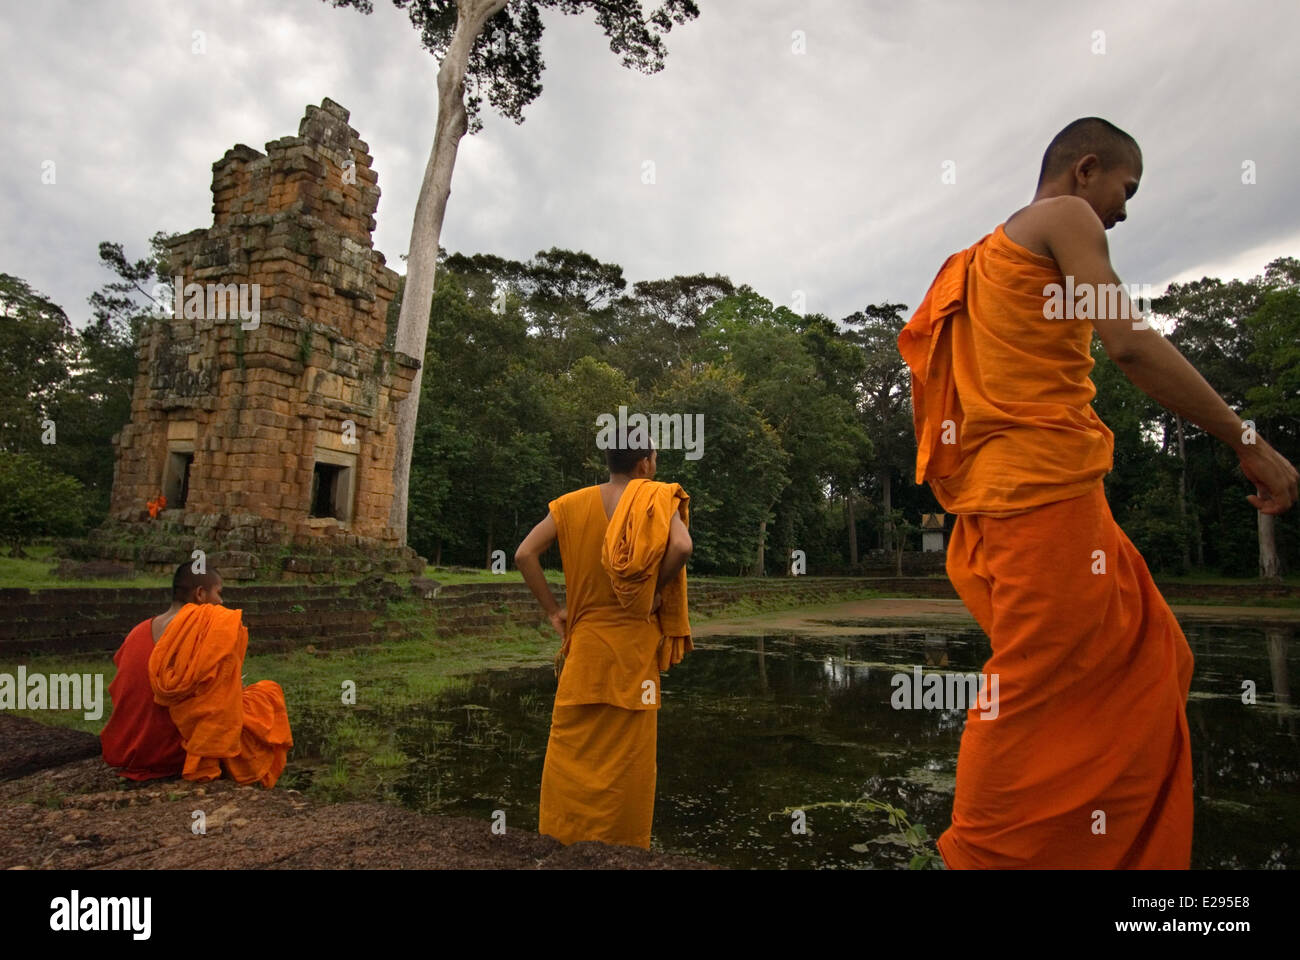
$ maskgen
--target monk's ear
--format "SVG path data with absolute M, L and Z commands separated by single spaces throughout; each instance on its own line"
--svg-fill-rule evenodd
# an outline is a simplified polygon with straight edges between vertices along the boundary
M 1089 154 L 1080 159 L 1075 168 L 1078 178 L 1082 180 L 1095 180 L 1106 173 L 1105 167 L 1100 157 L 1095 154 Z

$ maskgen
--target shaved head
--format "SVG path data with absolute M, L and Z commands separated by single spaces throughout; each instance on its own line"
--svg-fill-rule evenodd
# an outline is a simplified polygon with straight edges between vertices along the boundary
M 173 577 L 173 603 L 187 603 L 194 602 L 194 594 L 200 588 L 204 588 L 211 592 L 220 585 L 221 579 L 215 570 L 209 569 L 207 573 L 201 574 L 193 572 L 192 562 L 188 560 L 178 566 Z
M 1127 163 L 1140 170 L 1141 152 L 1136 139 L 1104 119 L 1089 116 L 1070 123 L 1053 138 L 1044 155 L 1040 172 L 1039 188 L 1071 170 L 1080 159 L 1091 154 L 1097 156 L 1103 170 L 1110 170 Z

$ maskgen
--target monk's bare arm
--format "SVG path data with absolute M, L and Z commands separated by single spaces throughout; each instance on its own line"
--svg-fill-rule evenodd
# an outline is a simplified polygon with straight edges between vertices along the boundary
M 553 516 L 548 512 L 547 516 L 530 531 L 515 553 L 515 563 L 527 584 L 547 615 L 553 622 L 561 609 L 550 589 L 540 563 L 540 556 L 556 541 L 557 531 Z
M 693 543 L 688 531 L 679 514 L 674 514 L 670 526 L 670 532 L 668 544 L 660 566 L 655 590 L 656 594 L 661 593 L 665 585 L 671 582 L 687 561 L 693 549 Z
M 1123 290 L 1114 302 L 1121 307 L 1117 316 L 1098 316 L 1093 323 L 1109 356 L 1139 388 L 1161 404 L 1236 449 L 1242 443 L 1242 421 L 1170 342 L 1154 329 L 1140 324 L 1134 329 L 1137 311 Z M 1047 222 L 1045 239 L 1064 276 L 1073 276 L 1076 291 L 1090 285 L 1097 291 L 1122 284 L 1111 263 L 1104 226 L 1088 204 L 1080 198 L 1065 197 L 1058 200 L 1056 215 Z M 1107 297 L 1098 297 L 1097 314 L 1106 313 Z
M 1238 455 L 1245 475 L 1259 488 L 1259 495 L 1247 499 L 1263 512 L 1277 514 L 1289 508 L 1297 499 L 1297 470 L 1258 435 L 1248 439 L 1241 420 L 1168 339 L 1153 328 L 1133 321 L 1139 315 L 1124 291 L 1115 298 L 1096 296 L 1098 315 L 1093 324 L 1109 356 L 1137 387 L 1165 407 L 1229 445 Z M 1044 239 L 1065 276 L 1073 276 L 1076 291 L 1090 284 L 1099 292 L 1104 286 L 1121 284 L 1111 264 L 1104 226 L 1084 199 L 1063 196 L 1045 223 Z M 1106 317 L 1108 300 L 1120 306 L 1118 315 Z

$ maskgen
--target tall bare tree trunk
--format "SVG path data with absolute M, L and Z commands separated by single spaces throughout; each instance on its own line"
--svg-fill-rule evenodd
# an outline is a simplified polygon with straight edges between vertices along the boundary
M 1186 532 L 1187 510 L 1186 498 L 1187 482 L 1187 465 L 1183 424 L 1181 416 L 1175 415 L 1178 449 L 1178 454 L 1180 461 L 1180 469 L 1178 495 L 1178 500 L 1180 519 L 1184 532 Z M 1191 567 L 1190 540 L 1183 539 L 1182 561 L 1185 569 Z
M 508 0 L 457 0 L 457 24 L 438 72 L 438 110 L 434 142 L 417 203 L 408 252 L 407 271 L 394 348 L 423 363 L 440 238 L 459 143 L 469 127 L 464 102 L 464 80 L 469 55 L 486 22 L 507 6 Z M 409 481 L 422 378 L 422 368 L 417 370 L 409 396 L 396 405 L 396 450 L 392 477 L 394 489 L 389 525 L 398 533 L 399 542 L 405 546 L 409 495 Z
M 1265 635 L 1267 643 L 1273 692 L 1276 701 L 1283 707 L 1289 706 L 1290 699 L 1287 665 L 1287 651 L 1290 628 L 1265 628 Z M 1279 727 L 1283 722 L 1284 714 L 1279 711 L 1277 715 Z M 1290 724 L 1294 728 L 1294 717 L 1288 717 Z
M 792 554 L 795 548 L 793 534 L 793 511 L 787 511 L 783 521 L 782 529 L 784 542 L 783 559 L 786 576 L 791 575 Z
M 1280 565 L 1275 540 L 1275 516 L 1258 511 L 1259 574 L 1262 579 L 1269 580 L 1280 580 Z
M 851 565 L 856 567 L 859 562 L 858 543 L 857 538 L 855 508 L 851 486 L 846 492 L 846 503 L 849 544 Z
M 892 488 L 890 471 L 886 468 L 877 472 L 878 479 L 881 485 L 882 495 L 882 512 L 885 519 L 882 531 L 882 549 L 888 554 L 893 548 L 892 503 Z
M 767 524 L 766 518 L 759 523 L 759 539 L 756 565 L 752 576 L 765 576 L 765 547 Z M 779 496 L 769 504 L 767 512 L 768 516 L 780 500 Z M 790 562 L 787 557 L 786 563 Z

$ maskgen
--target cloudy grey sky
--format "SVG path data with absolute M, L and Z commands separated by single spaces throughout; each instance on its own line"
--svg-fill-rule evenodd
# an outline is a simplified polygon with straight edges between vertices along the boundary
M 546 15 L 544 93 L 517 126 L 484 107 L 485 130 L 462 142 L 442 244 L 450 250 L 524 259 L 554 244 L 620 264 L 629 282 L 695 272 L 723 273 L 781 304 L 803 290 L 808 310 L 839 318 L 869 303 L 891 300 L 915 307 L 944 258 L 991 230 L 1032 196 L 1043 149 L 1060 127 L 1079 116 L 1102 115 L 1139 138 L 1146 169 L 1127 221 L 1110 232 L 1112 257 L 1123 280 L 1162 288 L 1170 280 L 1253 276 L 1277 255 L 1300 256 L 1300 126 L 1294 119 L 1300 84 L 1292 46 L 1300 31 L 1300 5 L 1287 0 L 1232 2 L 857 2 L 853 0 L 699 0 L 701 18 L 670 33 L 666 70 L 650 77 L 622 68 L 590 16 Z M 399 272 L 434 125 L 436 64 L 403 14 L 381 0 L 370 17 L 312 0 L 3 0 L 0 49 L 10 80 L 0 113 L 8 132 L 10 181 L 0 196 L 0 271 L 18 275 L 62 305 L 79 326 L 90 315 L 86 297 L 109 278 L 96 261 L 99 241 L 120 241 L 137 258 L 155 230 L 186 231 L 211 224 L 210 165 L 237 141 L 256 147 L 296 131 L 305 106 L 329 96 L 351 110 L 351 123 L 370 145 L 382 192 L 375 243 Z M 1242 184 L 1244 161 L 1255 163 L 1256 184 Z M 205 32 L 206 53 L 192 53 L 195 30 Z M 41 183 L 47 160 L 55 161 L 56 183 Z M 945 160 L 955 164 L 956 183 L 941 182 Z M 655 183 L 641 182 L 644 162 L 654 163 Z M 807 52 L 793 52 L 799 30 Z

